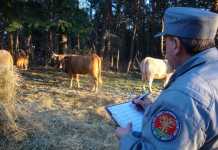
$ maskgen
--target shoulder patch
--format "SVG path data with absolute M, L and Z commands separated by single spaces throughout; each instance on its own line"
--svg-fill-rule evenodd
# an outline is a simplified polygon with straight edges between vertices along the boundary
M 174 113 L 169 111 L 161 111 L 154 116 L 152 120 L 152 124 L 151 126 L 153 135 L 159 140 L 162 141 L 172 141 L 178 134 L 180 130 L 180 123 L 178 119 Z

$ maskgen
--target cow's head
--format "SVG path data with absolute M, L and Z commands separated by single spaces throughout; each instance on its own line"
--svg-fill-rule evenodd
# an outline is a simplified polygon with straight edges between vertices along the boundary
M 56 54 L 56 53 L 52 51 L 51 59 L 55 59 L 54 60 L 58 58 L 58 54 Z
M 51 60 L 54 60 L 55 62 L 55 63 L 59 69 L 62 69 L 63 67 L 63 63 L 65 55 L 63 54 L 57 54 L 53 52 L 52 51 Z

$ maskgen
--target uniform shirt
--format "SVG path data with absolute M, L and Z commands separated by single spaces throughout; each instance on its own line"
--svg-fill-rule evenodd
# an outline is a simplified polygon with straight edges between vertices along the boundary
M 155 102 L 148 107 L 144 115 L 143 128 L 141 134 L 136 134 L 134 131 L 121 138 L 120 143 L 120 149 L 123 150 L 194 150 L 202 149 L 203 150 L 218 149 L 218 76 L 218 50 L 215 48 L 210 48 L 199 53 L 193 56 L 177 69 L 166 88 L 161 93 Z

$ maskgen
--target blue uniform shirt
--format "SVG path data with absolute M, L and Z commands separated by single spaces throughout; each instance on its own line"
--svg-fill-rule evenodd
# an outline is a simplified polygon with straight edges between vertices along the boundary
M 200 149 L 204 150 L 214 149 L 218 148 L 218 51 L 215 47 L 204 51 L 194 56 L 177 69 L 166 88 L 163 90 L 155 102 L 150 106 L 149 106 L 144 115 L 143 129 L 141 135 L 137 135 L 133 132 L 121 138 L 120 143 L 120 150 L 130 150 L 128 149 L 136 150 L 196 150 Z

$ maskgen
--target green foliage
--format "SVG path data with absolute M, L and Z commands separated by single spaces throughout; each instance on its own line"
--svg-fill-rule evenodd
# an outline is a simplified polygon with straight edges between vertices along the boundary
M 9 24 L 7 28 L 6 26 L 6 31 L 10 32 L 14 32 L 18 30 L 21 30 L 23 26 L 19 21 L 11 21 L 13 22 Z
M 58 20 L 57 25 L 57 31 L 60 33 L 65 33 L 70 32 L 71 28 L 72 28 L 72 24 L 64 20 Z
M 87 43 L 86 40 L 92 38 L 90 33 L 95 33 L 94 37 L 96 49 L 100 49 L 103 35 L 106 29 L 119 36 L 124 37 L 127 44 L 124 43 L 127 53 L 130 46 L 128 44 L 131 40 L 131 36 L 133 33 L 133 27 L 136 23 L 138 25 L 136 43 L 135 49 L 148 49 L 158 49 L 158 44 L 156 44 L 152 41 L 153 35 L 161 30 L 161 19 L 166 8 L 176 6 L 198 7 L 208 9 L 212 8 L 212 1 L 198 0 L 148 0 L 144 1 L 140 0 L 134 0 L 130 1 L 126 0 L 86 0 L 87 4 L 86 9 L 79 8 L 79 4 L 80 0 L 0 0 L 0 21 L 1 31 L 6 31 L 13 32 L 19 30 L 25 34 L 30 34 L 36 31 L 44 35 L 44 33 L 51 31 L 55 34 L 60 34 L 64 33 L 70 36 L 71 39 L 75 39 L 79 34 L 81 43 Z M 156 45 L 153 48 L 152 45 Z M 137 6 L 138 3 L 140 7 Z

